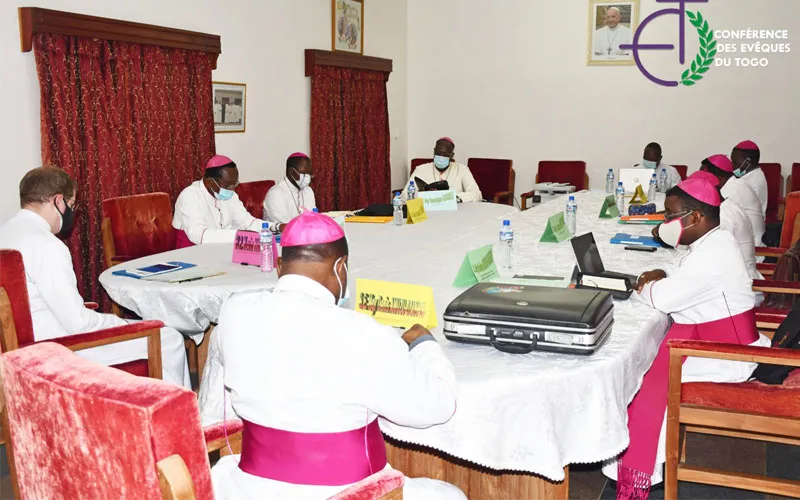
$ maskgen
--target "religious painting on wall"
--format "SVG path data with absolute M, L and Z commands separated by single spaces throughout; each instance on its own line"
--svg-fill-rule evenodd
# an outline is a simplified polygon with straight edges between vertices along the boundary
M 246 84 L 241 83 L 219 82 L 212 82 L 213 96 L 214 129 L 216 133 L 228 133 L 245 132 L 246 116 Z
M 588 65 L 631 65 L 635 64 L 632 51 L 624 46 L 631 44 L 638 25 L 639 9 L 639 0 L 624 1 L 614 0 L 589 0 L 589 23 L 587 61 Z
M 338 51 L 355 53 L 363 55 L 364 13 L 364 9 L 363 0 L 332 0 L 332 49 L 334 52 Z

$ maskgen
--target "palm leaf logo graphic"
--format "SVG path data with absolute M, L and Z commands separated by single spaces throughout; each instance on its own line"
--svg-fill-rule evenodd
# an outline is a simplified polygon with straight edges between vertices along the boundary
M 685 71 L 681 77 L 681 84 L 685 86 L 693 86 L 698 81 L 702 79 L 704 74 L 710 69 L 717 53 L 717 43 L 713 36 L 713 32 L 700 12 L 685 11 L 692 25 L 696 28 L 699 38 L 699 51 L 696 57 L 692 62 L 690 68 Z

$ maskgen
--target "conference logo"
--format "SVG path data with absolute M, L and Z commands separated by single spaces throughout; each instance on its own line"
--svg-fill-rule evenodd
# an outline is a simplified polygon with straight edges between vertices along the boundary
M 655 0 L 659 3 L 677 3 L 679 7 L 661 9 L 651 14 L 640 23 L 635 32 L 631 44 L 620 45 L 621 50 L 631 50 L 636 64 L 641 73 L 652 82 L 667 87 L 692 86 L 699 82 L 710 69 L 714 63 L 717 52 L 717 43 L 711 28 L 700 12 L 686 11 L 686 3 L 707 3 L 709 0 Z M 679 49 L 678 57 L 680 65 L 685 66 L 686 38 L 686 23 L 687 19 L 695 29 L 699 40 L 699 50 L 689 67 L 681 74 L 680 79 L 672 80 L 663 79 L 652 74 L 642 63 L 640 50 L 674 50 L 675 46 L 671 44 L 646 44 L 640 43 L 640 37 L 648 25 L 654 20 L 667 15 L 678 15 Z
M 632 43 L 619 46 L 623 50 L 630 50 L 640 72 L 652 82 L 665 87 L 693 86 L 702 80 L 707 72 L 713 67 L 760 68 L 766 67 L 770 62 L 769 55 L 780 53 L 787 54 L 791 52 L 788 30 L 778 29 L 712 29 L 700 11 L 686 11 L 687 4 L 706 4 L 710 0 L 656 0 L 657 3 L 678 4 L 677 7 L 665 8 L 652 13 L 641 22 L 634 33 Z M 640 42 L 640 37 L 651 22 L 659 18 L 673 15 L 678 17 L 678 60 L 683 70 L 679 78 L 669 80 L 653 74 L 642 62 L 640 51 L 647 50 L 675 50 L 674 44 L 645 44 Z M 698 43 L 698 52 L 686 69 L 686 39 L 697 35 Z M 743 57 L 729 57 L 741 53 Z M 687 28 L 687 21 L 694 29 Z M 718 44 L 718 41 L 731 42 Z M 677 69 L 674 78 L 679 74 Z

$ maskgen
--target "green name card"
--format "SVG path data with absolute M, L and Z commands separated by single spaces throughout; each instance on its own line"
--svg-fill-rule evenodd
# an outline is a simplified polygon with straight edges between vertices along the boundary
M 573 236 L 572 235 L 566 225 L 563 212 L 559 212 L 551 216 L 548 220 L 547 226 L 539 242 L 552 243 L 559 243 L 569 239 Z
M 615 196 L 611 195 L 605 198 L 600 212 L 599 218 L 604 219 L 616 218 L 621 215 L 616 204 Z
M 454 190 L 448 190 L 446 191 L 435 191 L 419 192 L 418 197 L 424 201 L 424 207 L 426 212 L 441 211 L 455 211 L 458 209 L 457 202 L 457 197 Z
M 500 276 L 493 258 L 492 244 L 468 252 L 464 259 L 453 283 L 453 287 L 467 287 L 482 282 L 493 281 Z

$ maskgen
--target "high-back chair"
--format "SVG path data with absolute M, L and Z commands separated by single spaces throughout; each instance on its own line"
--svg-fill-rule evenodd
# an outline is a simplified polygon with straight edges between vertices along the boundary
M 211 448 L 201 424 L 196 395 L 187 389 L 156 380 L 134 376 L 81 358 L 63 346 L 50 342 L 44 342 L 4 354 L 0 359 L 1 399 L 5 404 L 3 431 L 10 438 L 7 445 L 14 450 L 14 485 L 17 498 L 71 499 L 76 498 L 137 498 L 146 499 L 171 498 L 213 498 L 208 455 Z M 229 441 L 237 443 L 241 440 L 241 423 L 229 429 Z
M 780 221 L 780 207 L 782 195 L 783 177 L 781 173 L 782 168 L 780 163 L 761 163 L 760 166 L 767 182 L 768 194 L 768 202 L 765 220 L 767 223 Z
M 785 192 L 787 195 L 792 192 L 800 191 L 800 163 L 793 163 L 791 173 L 788 177 L 786 183 L 786 190 Z
M 263 181 L 243 182 L 237 187 L 236 192 L 245 207 L 250 214 L 258 219 L 263 219 L 263 202 L 267 193 L 276 183 L 274 180 L 261 180 Z
M 120 263 L 146 256 L 165 252 L 175 249 L 175 231 L 172 226 L 173 212 L 171 200 L 167 193 L 159 192 L 120 197 L 103 200 L 103 210 L 102 233 L 105 266 L 108 268 Z
M 672 165 L 677 171 L 679 174 L 681 178 L 681 180 L 685 180 L 687 178 L 688 172 L 688 167 L 685 165 Z
M 410 166 L 409 177 L 411 176 L 416 168 L 421 165 L 433 162 L 433 158 L 415 158 L 411 160 Z
M 515 172 L 513 168 L 513 160 L 507 159 L 475 158 L 469 158 L 467 164 L 482 193 L 483 198 L 494 203 L 502 203 L 513 206 L 514 198 Z
M 586 172 L 586 161 L 540 161 L 535 179 L 536 183 L 554 182 L 557 183 L 566 183 L 576 187 L 576 191 L 588 189 L 589 185 L 589 178 Z M 530 191 L 521 195 L 522 210 L 526 210 L 528 200 L 534 197 L 535 191 Z
M 780 258 L 800 237 L 800 192 L 794 192 L 788 194 L 785 199 L 785 207 L 783 217 L 780 242 L 780 246 L 776 248 L 768 247 L 756 247 L 754 254 L 758 256 Z M 757 264 L 758 271 L 765 276 L 769 276 L 773 274 L 775 268 L 775 264 L 767 263 L 761 263 Z
M 767 385 L 760 382 L 726 383 L 699 382 L 681 383 L 682 366 L 686 356 L 733 361 L 766 363 L 785 366 L 800 367 L 800 350 L 747 346 L 713 342 L 682 340 L 671 340 L 668 344 L 670 351 L 668 403 L 667 414 L 665 499 L 672 500 L 678 499 L 678 481 L 694 482 L 742 489 L 792 497 L 800 497 L 800 482 L 755 475 L 722 471 L 687 464 L 685 442 L 687 433 L 696 433 L 795 445 L 800 447 L 800 371 L 796 370 L 780 385 Z

